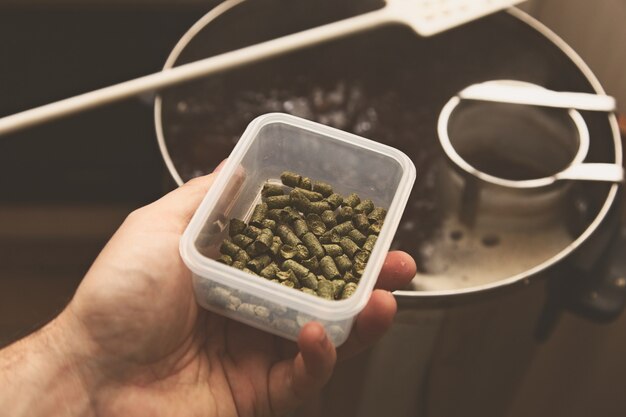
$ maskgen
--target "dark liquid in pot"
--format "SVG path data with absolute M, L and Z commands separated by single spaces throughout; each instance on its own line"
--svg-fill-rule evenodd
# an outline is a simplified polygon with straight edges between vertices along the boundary
M 462 155 L 465 160 L 474 168 L 482 172 L 499 178 L 516 181 L 529 180 L 547 177 L 555 174 L 547 167 L 541 166 L 541 164 L 515 159 L 513 154 L 506 157 L 488 150 L 483 150 L 480 152 L 473 152 Z

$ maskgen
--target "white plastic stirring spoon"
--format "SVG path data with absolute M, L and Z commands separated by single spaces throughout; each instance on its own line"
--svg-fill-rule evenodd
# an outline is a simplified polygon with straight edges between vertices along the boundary
M 416 0 L 386 0 L 386 5 L 381 9 L 354 17 L 212 57 L 80 95 L 19 113 L 0 119 L 0 136 L 49 121 L 144 93 L 155 91 L 247 64 L 283 54 L 288 52 L 377 27 L 393 23 L 405 24 L 422 36 L 428 36 L 515 4 L 524 0 L 460 0 L 444 9 L 436 16 L 433 11 L 419 6 L 434 5 L 436 1 L 421 2 Z

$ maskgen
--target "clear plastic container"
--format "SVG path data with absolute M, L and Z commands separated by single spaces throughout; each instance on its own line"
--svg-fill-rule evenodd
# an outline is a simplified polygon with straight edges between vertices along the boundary
M 398 225 L 415 179 L 415 167 L 408 157 L 396 149 L 326 126 L 285 114 L 274 113 L 258 117 L 249 125 L 193 217 L 181 239 L 180 250 L 182 258 L 193 274 L 193 283 L 197 301 L 202 307 L 233 319 L 295 341 L 301 328 L 308 321 L 317 321 L 324 326 L 332 342 L 337 346 L 346 340 L 355 317 L 366 305 Z M 347 300 L 326 300 L 272 282 L 218 262 L 220 244 L 228 235 L 228 219 L 237 218 L 247 221 L 255 204 L 259 202 L 261 188 L 266 181 L 280 181 L 280 174 L 286 169 L 332 185 L 335 191 L 343 195 L 354 192 L 389 210 L 356 292 Z

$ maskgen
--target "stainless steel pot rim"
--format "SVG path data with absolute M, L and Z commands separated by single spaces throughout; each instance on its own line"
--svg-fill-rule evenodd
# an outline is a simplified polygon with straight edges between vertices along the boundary
M 457 152 L 450 139 L 448 131 L 448 127 L 450 119 L 456 108 L 461 103 L 461 99 L 458 95 L 451 98 L 442 109 L 438 122 L 438 131 L 439 141 L 446 155 L 451 161 L 455 165 L 459 167 L 469 175 L 477 178 L 485 182 L 500 186 L 509 188 L 526 189 L 546 187 L 553 184 L 555 180 L 553 176 L 528 180 L 510 180 L 494 176 L 477 169 L 470 164 Z M 587 155 L 589 147 L 589 132 L 584 119 L 578 111 L 574 109 L 568 109 L 568 113 L 578 132 L 579 147 L 574 157 L 568 167 L 582 163 Z
M 468 295 L 492 290 L 518 283 L 530 283 L 529 278 L 545 270 L 568 256 L 595 232 L 608 214 L 616 199 L 619 188 L 619 184 L 612 184 L 606 199 L 597 216 L 577 239 L 552 258 L 523 272 L 492 283 L 472 287 L 450 290 L 420 291 L 399 290 L 394 292 L 395 296 L 402 299 L 447 297 Z M 575 51 L 562 39 L 543 24 L 518 8 L 513 7 L 506 10 L 510 14 L 542 34 L 566 54 L 585 76 L 597 94 L 606 94 L 599 81 L 589 67 Z M 224 13 L 247 0 L 226 0 L 207 13 L 200 19 L 183 35 L 170 54 L 165 64 L 164 69 L 173 67 L 180 54 L 194 36 L 208 24 Z M 157 135 L 157 142 L 165 163 L 171 176 L 179 186 L 184 183 L 175 167 L 165 143 L 165 138 L 162 126 L 162 97 L 158 94 L 155 100 L 155 127 Z M 616 116 L 612 113 L 607 116 L 612 130 L 615 153 L 615 163 L 622 165 L 622 148 Z

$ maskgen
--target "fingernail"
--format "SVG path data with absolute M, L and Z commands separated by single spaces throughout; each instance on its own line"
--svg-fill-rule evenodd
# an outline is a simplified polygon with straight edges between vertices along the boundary
M 327 348 L 329 343 L 330 343 L 326 333 L 324 329 L 318 341 L 319 345 L 324 349 L 326 349 Z
M 214 173 L 218 173 L 223 167 L 225 164 L 227 160 L 228 159 L 224 159 L 214 170 Z

